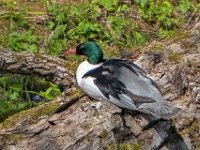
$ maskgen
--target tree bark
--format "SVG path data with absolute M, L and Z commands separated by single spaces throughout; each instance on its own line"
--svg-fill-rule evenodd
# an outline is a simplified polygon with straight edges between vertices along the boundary
M 2 49 L 1 47 L 0 52 L 0 71 L 2 74 L 5 73 L 17 74 L 30 75 L 40 76 L 45 78 L 55 83 L 64 88 L 67 88 L 71 86 L 74 81 L 73 77 L 67 69 L 66 62 L 65 60 L 49 56 L 41 55 L 42 54 L 24 53 L 18 53 L 11 51 L 7 49 Z

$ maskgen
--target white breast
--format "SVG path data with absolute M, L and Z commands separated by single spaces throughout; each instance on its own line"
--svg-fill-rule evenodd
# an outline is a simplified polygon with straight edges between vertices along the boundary
M 79 86 L 81 88 L 91 97 L 95 99 L 100 100 L 106 99 L 106 97 L 105 97 L 94 83 L 94 78 L 90 77 L 82 78 L 86 72 L 87 73 L 90 70 L 96 68 L 100 66 L 102 64 L 98 64 L 96 65 L 90 64 L 87 60 L 83 62 L 78 66 L 76 73 L 76 79 Z

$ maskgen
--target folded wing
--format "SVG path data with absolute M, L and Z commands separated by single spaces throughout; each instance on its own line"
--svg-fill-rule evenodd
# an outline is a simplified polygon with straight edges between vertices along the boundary
M 157 84 L 146 74 L 144 70 L 139 67 L 131 62 L 125 60 L 113 59 L 105 61 L 103 65 L 86 73 L 83 77 L 84 78 L 91 76 L 95 78 L 94 82 L 95 84 L 106 98 L 116 105 L 123 108 L 127 108 L 132 110 L 136 110 L 144 113 L 151 114 L 160 118 L 166 118 L 171 116 L 175 114 L 177 110 L 167 104 L 166 103 L 162 96 L 159 88 Z

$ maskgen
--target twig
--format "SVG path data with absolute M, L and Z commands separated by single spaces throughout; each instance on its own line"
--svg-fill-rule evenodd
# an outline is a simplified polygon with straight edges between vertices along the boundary
M 74 104 L 79 101 L 82 97 L 86 96 L 86 94 L 82 94 L 79 96 L 77 96 L 69 100 L 69 101 L 62 105 L 58 108 L 55 110 L 54 114 L 57 113 L 59 113 L 67 109 Z
M 191 16 L 188 20 L 183 29 L 184 32 L 185 30 L 191 21 L 195 14 L 195 12 L 193 12 Z

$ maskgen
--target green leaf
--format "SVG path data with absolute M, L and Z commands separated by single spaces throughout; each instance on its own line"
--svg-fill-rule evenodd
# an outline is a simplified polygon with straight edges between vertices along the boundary
M 143 35 L 140 33 L 136 31 L 135 32 L 135 39 L 137 44 L 139 44 L 144 43 L 145 39 Z
M 160 30 L 159 28 L 159 36 L 162 40 L 162 38 L 171 37 L 174 35 L 175 31 L 171 30 L 166 30 L 161 28 Z
M 13 93 L 9 95 L 9 98 L 12 100 L 16 100 L 19 96 L 20 95 L 19 92 L 15 91 Z
M 188 0 L 181 0 L 179 5 L 178 8 L 182 13 L 186 13 L 191 7 L 191 2 Z
M 35 35 L 33 35 L 33 31 L 29 30 L 22 33 L 14 32 L 13 32 L 9 35 L 9 39 L 8 46 L 14 50 L 18 52 L 24 51 L 28 50 L 26 51 L 36 52 L 38 48 L 38 45 L 39 37 Z
M 118 0 L 92 0 L 92 3 L 96 3 L 104 7 L 106 10 L 110 11 L 114 10 L 118 3 Z
M 64 35 L 64 33 L 67 27 L 67 25 L 58 25 L 54 31 L 52 36 L 49 38 L 54 39 L 55 39 L 59 37 L 60 36 Z

